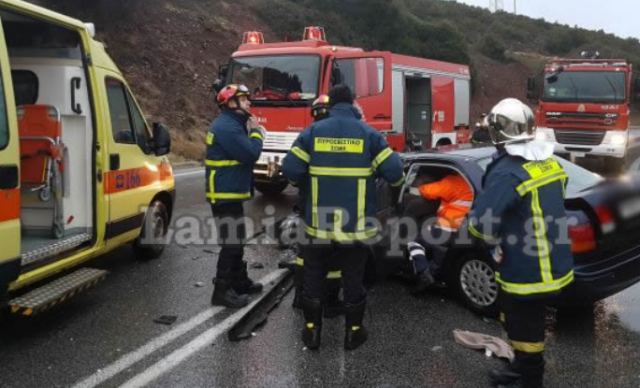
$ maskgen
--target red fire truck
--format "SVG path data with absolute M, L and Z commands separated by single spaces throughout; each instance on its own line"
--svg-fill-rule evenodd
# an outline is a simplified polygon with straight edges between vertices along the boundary
M 608 170 L 618 172 L 624 167 L 629 136 L 629 113 L 632 94 L 632 65 L 622 59 L 597 59 L 597 55 L 583 53 L 584 59 L 554 59 L 545 65 L 542 83 L 531 77 L 528 83 L 528 95 L 530 99 L 538 100 L 537 119 L 539 127 L 538 138 L 554 142 L 556 153 L 578 157 L 591 157 L 604 158 Z
M 369 125 L 384 133 L 393 150 L 401 151 L 468 142 L 469 132 L 470 75 L 468 66 L 396 54 L 385 51 L 365 51 L 359 48 L 336 46 L 326 42 L 323 27 L 306 27 L 302 41 L 271 43 L 265 43 L 262 33 L 254 31 L 244 33 L 243 42 L 232 56 L 229 64 L 221 67 L 219 86 L 229 83 L 244 83 L 252 90 L 252 112 L 268 130 L 263 152 L 254 170 L 257 189 L 264 193 L 279 193 L 288 185 L 280 171 L 280 163 L 299 133 L 311 124 L 310 105 L 319 94 L 326 94 L 333 85 L 344 83 L 351 87 Z

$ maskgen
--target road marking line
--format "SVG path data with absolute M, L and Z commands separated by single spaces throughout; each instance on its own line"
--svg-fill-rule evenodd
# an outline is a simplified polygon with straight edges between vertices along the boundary
M 123 356 L 113 363 L 106 367 L 98 370 L 92 375 L 74 384 L 72 388 L 87 388 L 94 387 L 106 381 L 150 355 L 174 341 L 183 335 L 195 329 L 196 327 L 210 319 L 225 309 L 224 307 L 219 306 L 209 308 L 199 313 L 195 316 L 177 326 L 171 330 L 155 338 L 146 344 L 131 352 Z M 280 274 L 282 270 L 278 270 L 266 275 L 260 279 L 260 283 L 267 284 L 276 278 L 275 274 Z M 261 299 L 262 298 L 258 298 L 248 306 L 237 312 L 241 312 Z
M 214 342 L 217 338 L 235 325 L 253 306 L 259 302 L 262 298 L 257 298 L 248 305 L 231 315 L 215 326 L 204 332 L 191 341 L 124 383 L 121 387 L 128 388 L 136 388 L 146 386 L 161 376 L 169 372 L 195 353 Z M 288 269 L 282 269 L 271 272 L 263 278 L 263 284 L 273 281 L 277 281 L 287 274 Z M 263 292 L 263 297 L 268 292 Z
M 184 177 L 199 174 L 204 174 L 204 170 L 202 169 L 198 169 L 196 170 L 190 170 L 185 172 L 175 173 L 174 172 L 174 177 Z

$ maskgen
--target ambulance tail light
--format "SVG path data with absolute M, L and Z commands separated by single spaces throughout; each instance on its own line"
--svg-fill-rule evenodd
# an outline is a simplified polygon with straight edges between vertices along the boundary
M 326 37 L 325 32 L 323 27 L 314 26 L 310 26 L 305 28 L 303 35 L 303 40 L 322 41 L 326 41 Z
M 264 37 L 262 32 L 256 31 L 248 31 L 243 34 L 243 38 L 242 43 L 245 44 L 264 44 Z
M 593 228 L 591 224 L 587 223 L 588 224 L 584 224 L 570 225 L 568 228 L 569 236 L 571 240 L 571 249 L 574 254 L 584 253 L 592 251 L 596 249 L 596 244 L 595 233 Z

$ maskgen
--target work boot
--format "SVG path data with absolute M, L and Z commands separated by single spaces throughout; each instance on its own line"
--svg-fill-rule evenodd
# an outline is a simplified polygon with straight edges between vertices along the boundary
M 520 382 L 522 375 L 509 366 L 509 367 L 501 369 L 493 369 L 489 371 L 489 377 L 492 387 L 500 387 L 517 386 Z
M 363 299 L 359 304 L 345 304 L 345 331 L 344 348 L 347 350 L 354 350 L 367 341 L 368 335 L 367 330 L 363 325 L 363 321 L 366 303 L 366 299 Z
M 434 287 L 435 283 L 436 283 L 434 278 L 429 269 L 428 269 L 421 272 L 416 275 L 416 281 L 414 285 L 411 290 L 411 293 L 414 295 L 420 294 L 429 288 Z
M 298 309 L 302 308 L 302 303 L 303 295 L 302 297 L 303 287 L 303 266 L 296 264 L 294 271 L 294 297 L 292 307 Z
M 333 318 L 344 314 L 344 305 L 343 301 L 339 299 L 340 286 L 340 282 L 328 281 L 329 283 L 326 288 L 325 300 L 324 315 L 322 315 L 326 318 Z
M 235 277 L 234 288 L 237 293 L 242 294 L 256 294 L 262 292 L 263 286 L 261 283 L 255 282 L 248 277 L 247 265 L 247 261 L 242 261 L 241 267 L 235 272 Z
M 220 305 L 231 308 L 240 308 L 246 306 L 248 303 L 248 296 L 245 294 L 239 294 L 232 286 L 232 280 L 222 277 L 221 279 L 220 272 L 218 278 L 214 282 L 214 291 L 211 300 L 211 305 Z
M 321 339 L 322 316 L 323 312 L 322 303 L 320 299 L 302 297 L 303 313 L 305 321 L 305 326 L 302 331 L 302 338 L 303 342 L 308 349 L 314 350 L 319 348 Z

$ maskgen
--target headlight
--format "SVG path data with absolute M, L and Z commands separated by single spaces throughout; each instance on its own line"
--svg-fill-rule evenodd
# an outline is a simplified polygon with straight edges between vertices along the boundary
M 626 136 L 622 134 L 616 133 L 617 134 L 613 134 L 610 138 L 610 144 L 613 145 L 624 145 L 626 142 Z

